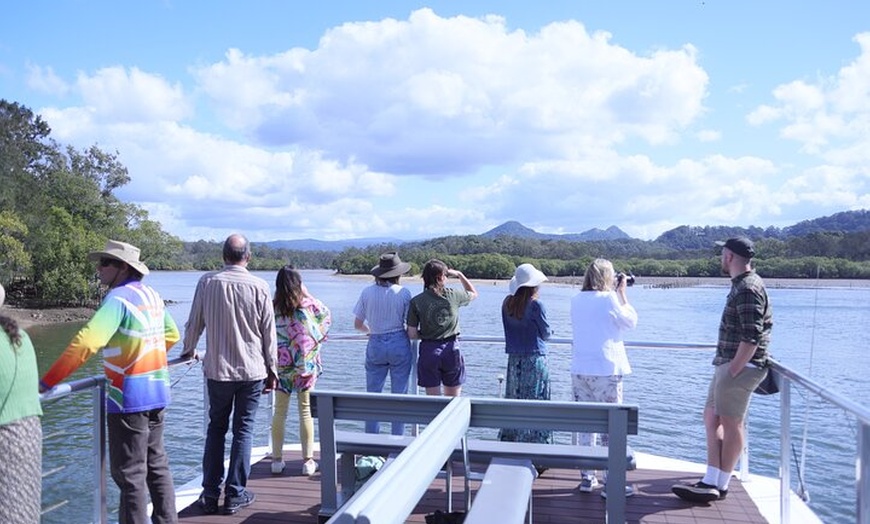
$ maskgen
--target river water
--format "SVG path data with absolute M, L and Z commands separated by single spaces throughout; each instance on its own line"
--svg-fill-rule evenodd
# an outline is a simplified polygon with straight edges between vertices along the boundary
M 870 398 L 870 386 L 867 324 L 870 319 L 870 287 L 814 287 L 810 281 L 807 288 L 769 288 L 774 310 L 773 356 L 781 362 L 866 407 Z M 640 405 L 640 431 L 629 442 L 638 450 L 704 463 L 705 449 L 701 412 L 711 368 L 712 352 L 703 349 L 628 349 L 634 373 L 625 380 L 625 402 Z M 798 461 L 806 463 L 800 474 L 811 495 L 810 505 L 825 522 L 854 522 L 855 514 L 854 488 L 857 426 L 853 417 L 794 388 L 792 430 Z M 44 447 L 44 469 L 65 468 L 45 480 L 44 506 L 68 499 L 68 505 L 45 516 L 42 522 L 75 523 L 91 521 L 94 486 L 91 476 L 91 396 L 80 394 L 48 404 L 43 422 L 46 439 Z M 638 328 L 627 339 L 640 342 L 714 343 L 728 283 L 671 289 L 644 287 L 642 277 L 628 294 L 639 315 Z M 201 366 L 172 368 L 173 401 L 166 418 L 166 442 L 177 486 L 196 476 L 202 453 L 202 381 Z M 753 473 L 776 476 L 778 469 L 779 429 L 779 397 L 754 397 L 750 411 L 750 466 Z M 352 308 L 361 290 L 371 280 L 337 276 L 329 271 L 303 271 L 303 278 L 310 291 L 333 310 L 333 334 L 353 334 Z M 331 340 L 323 348 L 324 371 L 317 388 L 365 391 L 363 343 Z M 462 346 L 466 357 L 468 381 L 462 392 L 467 395 L 496 396 L 506 362 L 502 346 L 468 343 Z M 465 335 L 502 336 L 499 307 L 507 291 L 506 281 L 477 283 L 480 298 L 461 310 L 461 329 Z M 170 312 L 183 331 L 199 272 L 154 272 L 145 279 L 170 303 Z M 45 372 L 81 324 L 37 326 L 29 330 L 37 350 L 40 372 Z M 580 289 L 568 285 L 544 284 L 541 295 L 557 338 L 571 338 L 569 301 Z M 550 345 L 550 359 L 553 399 L 570 400 L 570 345 Z M 258 418 L 255 446 L 268 443 L 269 416 L 268 403 L 263 401 Z M 93 358 L 71 379 L 102 373 L 100 358 Z M 287 442 L 294 442 L 298 435 L 295 402 L 287 421 Z M 117 493 L 110 478 L 109 512 L 117 506 Z M 403 283 L 416 295 L 422 288 L 418 279 Z M 274 284 L 274 272 L 258 272 L 269 284 Z M 180 345 L 169 352 L 172 359 L 180 354 Z M 798 472 L 792 463 L 792 478 L 796 487 Z M 204 350 L 205 336 L 199 346 Z

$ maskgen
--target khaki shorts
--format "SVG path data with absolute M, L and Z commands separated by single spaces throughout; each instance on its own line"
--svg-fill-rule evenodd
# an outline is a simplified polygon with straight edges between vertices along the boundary
M 748 409 L 752 393 L 765 377 L 768 369 L 751 366 L 744 367 L 737 377 L 732 378 L 728 370 L 731 363 L 725 363 L 717 366 L 709 386 L 706 407 L 713 407 L 715 415 L 744 419 Z

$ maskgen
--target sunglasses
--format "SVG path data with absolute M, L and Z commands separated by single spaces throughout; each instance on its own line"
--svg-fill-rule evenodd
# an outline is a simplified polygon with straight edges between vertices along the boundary
M 119 264 L 119 261 L 116 260 L 111 258 L 101 258 L 99 261 L 99 266 L 101 267 L 116 266 L 116 268 Z

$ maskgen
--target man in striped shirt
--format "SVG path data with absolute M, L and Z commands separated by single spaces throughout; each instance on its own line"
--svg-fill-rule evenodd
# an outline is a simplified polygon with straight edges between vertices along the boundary
M 235 233 L 226 239 L 223 248 L 224 269 L 204 274 L 199 280 L 185 329 L 182 358 L 198 358 L 196 346 L 202 332 L 206 331 L 206 353 L 202 359 L 209 400 L 209 421 L 203 457 L 203 489 L 199 502 L 205 514 L 217 513 L 220 485 L 224 476 L 224 449 L 231 413 L 233 413 L 233 438 L 224 491 L 224 514 L 233 514 L 254 502 L 256 496 L 246 488 L 249 475 L 255 416 L 261 394 L 275 387 L 277 380 L 276 364 L 277 360 L 276 330 L 270 288 L 264 280 L 249 273 L 246 267 L 251 257 L 250 244 L 244 236 Z
M 108 379 L 107 415 L 110 467 L 112 477 L 120 489 L 119 522 L 124 524 L 149 522 L 147 503 L 149 491 L 153 508 L 150 521 L 154 523 L 176 523 L 177 519 L 173 482 L 163 441 L 164 409 L 169 404 L 170 388 L 166 351 L 180 339 L 176 324 L 164 307 L 164 303 L 156 291 L 141 282 L 150 271 L 139 259 L 140 249 L 127 243 L 109 240 L 104 250 L 90 253 L 88 259 L 98 262 L 97 270 L 101 284 L 108 287 L 109 291 L 92 318 L 75 336 L 66 349 L 40 381 L 40 392 L 50 389 L 70 375 L 99 350 L 103 350 L 105 375 Z

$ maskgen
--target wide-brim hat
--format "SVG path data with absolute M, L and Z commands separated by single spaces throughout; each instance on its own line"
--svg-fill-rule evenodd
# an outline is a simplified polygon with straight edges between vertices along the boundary
M 545 274 L 530 264 L 522 264 L 516 269 L 515 274 L 511 279 L 509 285 L 509 292 L 513 296 L 520 287 L 537 287 L 543 282 L 548 280 Z
M 402 262 L 396 252 L 388 252 L 380 255 L 379 264 L 371 269 L 371 274 L 376 277 L 386 279 L 400 276 L 408 272 L 411 267 L 411 263 Z
M 716 246 L 727 248 L 734 253 L 745 258 L 749 259 L 755 256 L 755 252 L 753 242 L 748 238 L 744 236 L 732 237 L 725 241 L 717 241 Z
M 139 260 L 140 256 L 140 249 L 128 243 L 112 240 L 107 240 L 106 245 L 103 251 L 97 251 L 89 253 L 88 259 L 92 261 L 97 261 L 103 258 L 112 258 L 125 263 L 143 275 L 147 275 L 150 271 L 145 264 Z

